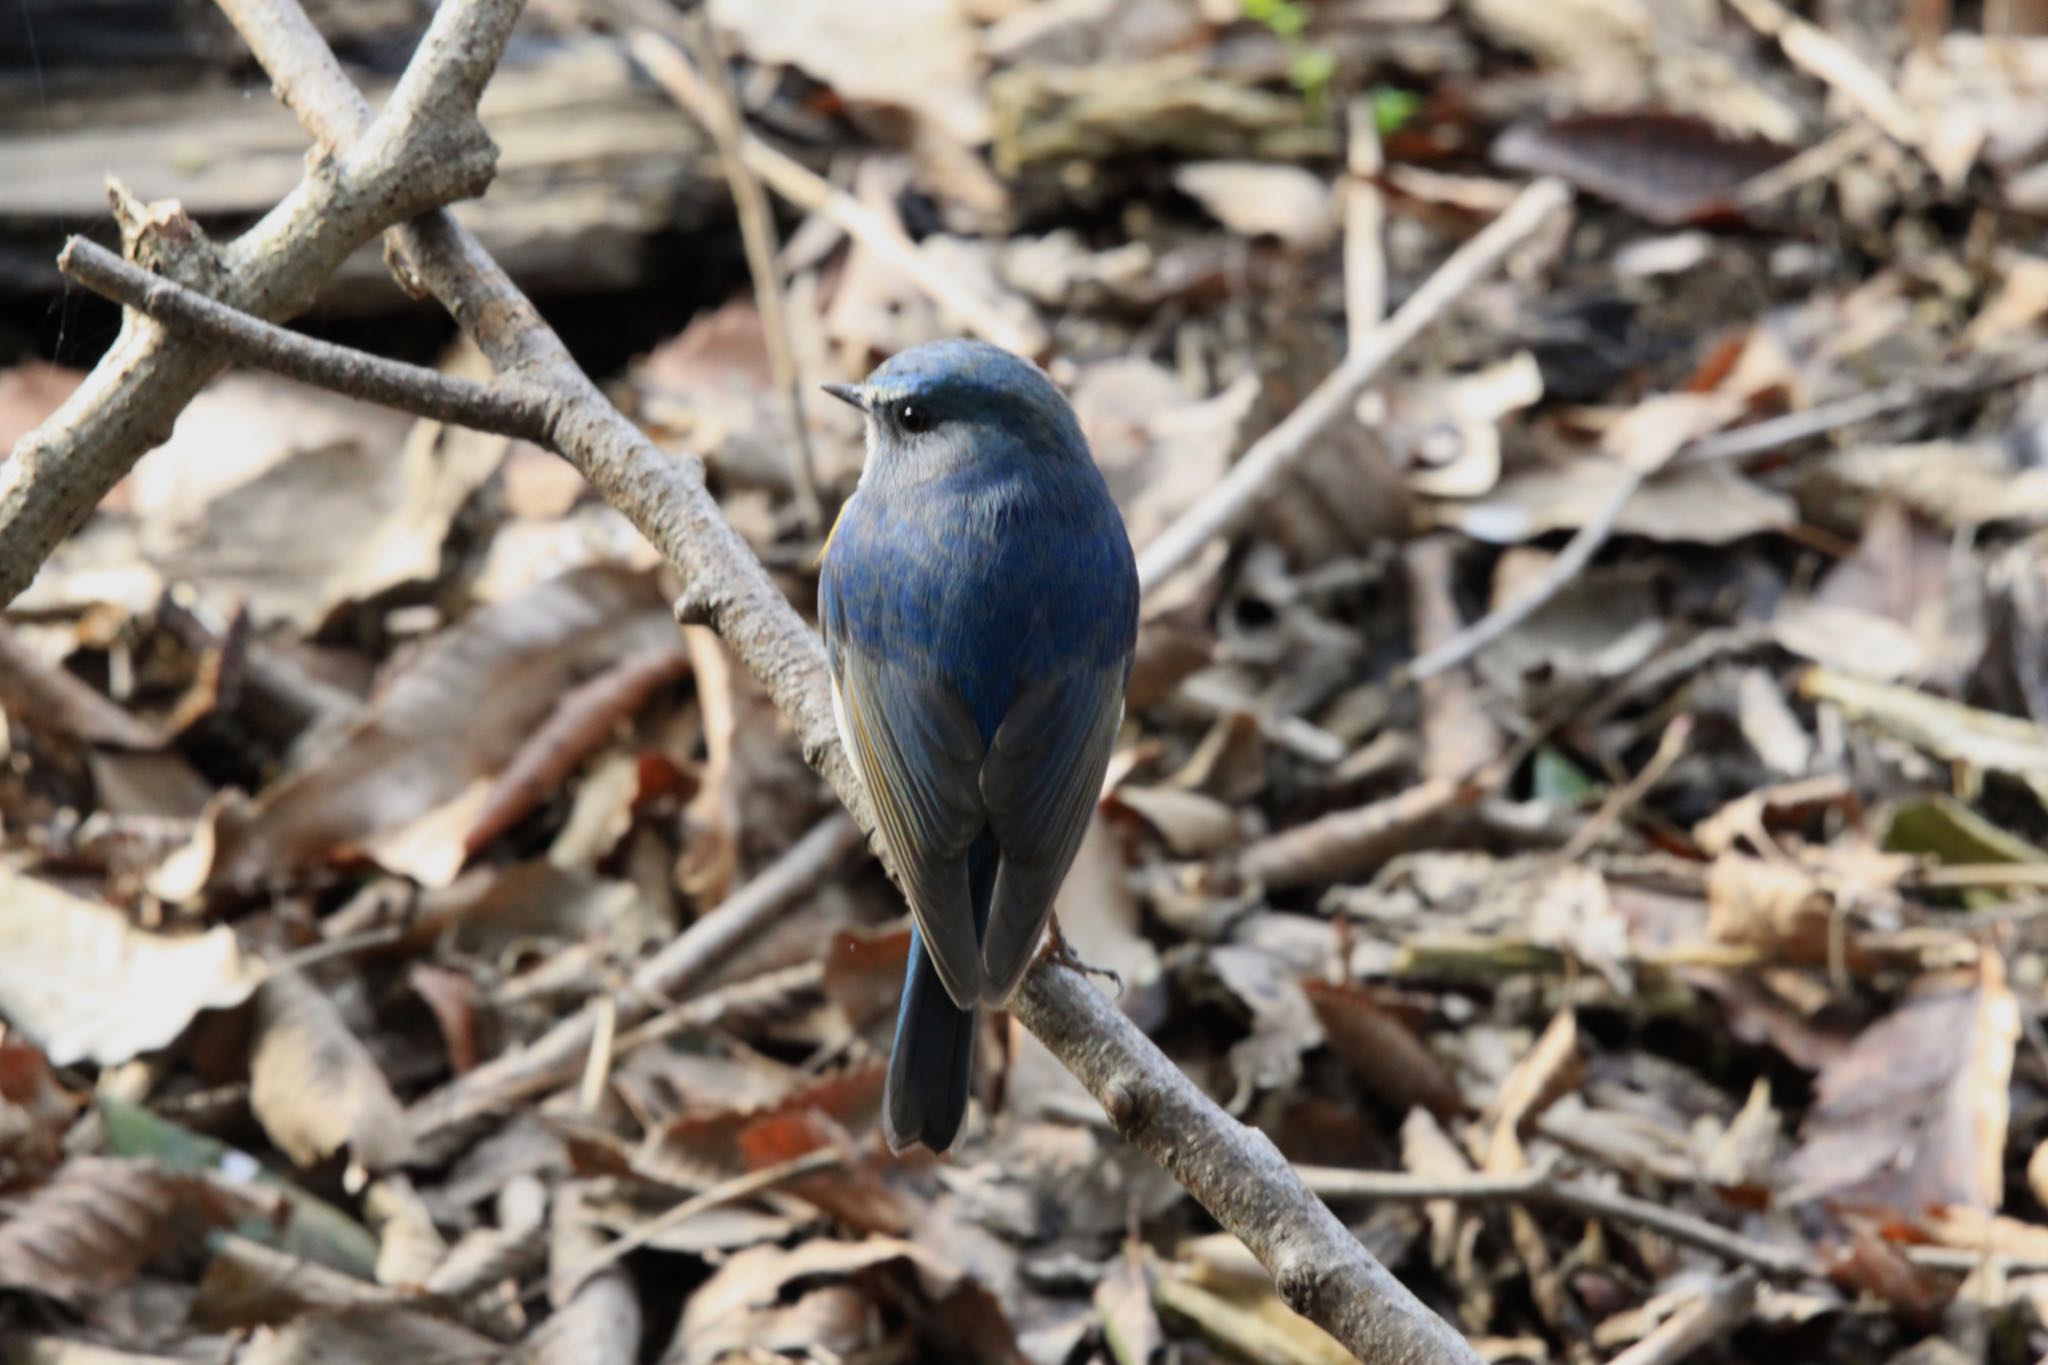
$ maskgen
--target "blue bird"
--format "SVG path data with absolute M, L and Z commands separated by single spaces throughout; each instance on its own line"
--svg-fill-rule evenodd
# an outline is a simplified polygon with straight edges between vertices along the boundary
M 884 1136 L 898 1153 L 918 1143 L 941 1152 L 955 1139 L 969 1098 L 977 1007 L 1001 1005 L 1028 968 L 1096 804 L 1121 718 L 1137 630 L 1138 582 L 1129 537 L 1070 406 L 1038 366 L 984 342 L 951 340 L 910 348 L 881 365 L 864 384 L 824 386 L 866 414 L 867 459 L 857 491 L 845 505 L 821 555 L 819 599 L 839 730 L 902 880 L 915 924 L 884 1097 Z

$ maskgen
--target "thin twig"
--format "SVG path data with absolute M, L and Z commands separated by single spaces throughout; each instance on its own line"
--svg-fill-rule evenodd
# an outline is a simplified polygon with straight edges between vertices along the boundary
M 860 844 L 852 821 L 837 813 L 827 818 L 720 906 L 697 920 L 636 971 L 629 984 L 610 996 L 616 1024 L 630 1028 L 689 985 L 812 888 Z M 577 1077 L 599 1031 L 604 1001 L 597 1001 L 558 1023 L 538 1040 L 462 1074 L 414 1103 L 407 1114 L 417 1141 L 425 1145 L 480 1116 L 548 1091 Z M 694 1018 L 703 1019 L 705 1001 L 693 1001 Z M 620 1051 L 636 1042 L 630 1035 L 616 1044 Z
M 1579 829 L 1559 852 L 1558 857 L 1562 862 L 1575 862 L 1620 821 L 1623 815 L 1641 801 L 1663 778 L 1683 754 L 1695 726 L 1691 714 L 1680 714 L 1667 725 L 1651 758 L 1634 777 L 1610 793 L 1591 820 Z
M 801 209 L 821 215 L 899 272 L 947 312 L 957 316 L 974 334 L 1020 354 L 1037 357 L 1050 340 L 1042 325 L 1026 326 L 1003 315 L 990 301 L 949 274 L 935 268 L 895 224 L 749 131 L 741 130 L 738 146 L 743 162 L 767 186 Z M 704 126 L 712 127 L 719 116 L 716 96 L 679 50 L 653 33 L 641 30 L 629 37 L 628 50 L 658 84 Z
M 841 1145 L 811 1151 L 774 1165 L 729 1179 L 684 1200 L 643 1223 L 569 1270 L 562 1279 L 572 1291 L 594 1276 L 705 1211 L 765 1192 L 789 1181 L 846 1165 L 852 1155 Z M 543 1283 L 535 1293 L 547 1293 L 555 1286 Z
M 425 418 L 542 443 L 548 443 L 548 395 L 513 382 L 481 383 L 322 341 L 257 318 L 126 261 L 88 239 L 74 235 L 57 258 L 60 270 L 93 292 L 146 315 L 185 339 L 210 344 L 240 363 Z
M 1298 1173 L 1324 1199 L 1394 1202 L 1519 1203 L 1548 1207 L 1607 1222 L 1642 1227 L 1678 1243 L 1781 1276 L 1806 1277 L 1822 1273 L 1816 1259 L 1805 1249 L 1790 1249 L 1763 1243 L 1672 1207 L 1578 1182 L 1560 1180 L 1541 1167 L 1513 1175 L 1437 1178 L 1326 1167 L 1298 1167 Z
M 801 374 L 795 352 L 777 260 L 781 250 L 770 200 L 741 152 L 745 126 L 715 25 L 700 17 L 695 29 L 709 80 L 698 80 L 707 98 L 685 108 L 700 117 L 712 115 L 705 127 L 719 150 L 721 165 L 731 189 L 759 313 L 772 380 L 781 395 L 790 432 L 790 469 L 799 512 L 808 530 L 822 530 L 823 511 L 803 403 Z M 642 29 L 629 40 L 637 48 L 665 48 L 664 63 L 690 67 L 686 53 L 660 34 Z
M 1376 180 L 1382 169 L 1382 151 L 1373 99 L 1362 95 L 1351 102 L 1348 111 L 1347 175 L 1343 188 L 1344 218 L 1344 267 L 1348 348 L 1354 350 L 1364 346 L 1384 317 L 1387 288 L 1387 268 L 1382 238 L 1385 217 L 1384 196 Z
M 1719 1279 L 1706 1295 L 1684 1305 L 1636 1344 L 1611 1359 L 1607 1365 L 1678 1365 L 1696 1352 L 1733 1334 L 1749 1320 L 1757 1298 L 1758 1278 L 1753 1270 L 1746 1268 Z
M 1214 539 L 1235 529 L 1277 488 L 1281 476 L 1304 457 L 1320 435 L 1349 411 L 1358 393 L 1427 328 L 1570 199 L 1570 191 L 1558 180 L 1544 179 L 1529 185 L 1506 211 L 1460 247 L 1386 322 L 1375 329 L 1284 419 L 1253 444 L 1213 488 L 1147 545 L 1137 561 L 1142 586 L 1149 591 L 1194 559 Z

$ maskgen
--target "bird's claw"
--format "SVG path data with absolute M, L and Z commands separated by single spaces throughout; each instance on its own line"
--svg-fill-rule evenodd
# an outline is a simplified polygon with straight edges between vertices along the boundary
M 1050 922 L 1045 957 L 1047 961 L 1075 971 L 1085 976 L 1099 977 L 1111 983 L 1115 994 L 1121 996 L 1124 990 L 1123 978 L 1117 971 L 1088 962 L 1077 954 L 1066 939 L 1055 917 Z

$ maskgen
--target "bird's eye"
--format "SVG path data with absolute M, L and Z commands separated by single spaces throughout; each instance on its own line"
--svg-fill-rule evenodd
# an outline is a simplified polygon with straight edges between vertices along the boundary
M 915 403 L 903 403 L 897 411 L 898 426 L 904 431 L 910 434 L 920 434 L 929 430 L 933 424 L 933 419 L 928 409 Z

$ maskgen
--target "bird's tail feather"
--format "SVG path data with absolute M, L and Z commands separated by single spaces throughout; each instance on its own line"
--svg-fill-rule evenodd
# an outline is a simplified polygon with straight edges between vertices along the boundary
M 913 930 L 910 960 L 885 1087 L 884 1133 L 891 1150 L 899 1153 L 921 1142 L 936 1153 L 949 1148 L 962 1123 L 971 1085 L 976 1011 L 955 1006 L 926 953 L 919 935 Z
M 955 1139 L 964 1117 L 972 1080 L 976 1011 L 953 1003 L 925 949 L 920 934 L 913 928 L 908 966 L 884 1093 L 884 1134 L 892 1152 L 901 1152 L 920 1142 L 935 1152 L 944 1152 Z M 984 831 L 969 851 L 970 892 L 976 918 L 977 939 L 986 926 L 1000 854 L 992 833 Z

